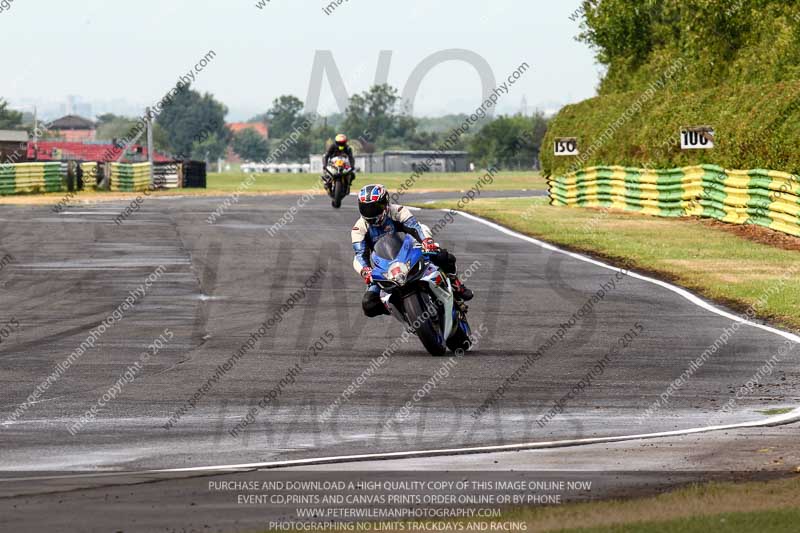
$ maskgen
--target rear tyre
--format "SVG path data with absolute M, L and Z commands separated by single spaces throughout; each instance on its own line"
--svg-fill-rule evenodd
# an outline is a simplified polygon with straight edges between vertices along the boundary
M 337 179 L 334 183 L 333 190 L 333 200 L 332 204 L 334 208 L 341 208 L 342 198 L 344 197 L 343 192 L 343 184 L 341 179 Z

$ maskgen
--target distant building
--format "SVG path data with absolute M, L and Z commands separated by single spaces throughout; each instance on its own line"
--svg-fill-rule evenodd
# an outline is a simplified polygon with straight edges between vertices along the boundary
M 230 123 L 225 126 L 234 134 L 250 129 L 254 131 L 265 139 L 269 139 L 269 130 L 266 124 L 261 122 L 251 123 Z M 232 164 L 240 164 L 245 161 L 237 154 L 233 150 L 230 145 L 227 147 L 225 157 L 226 161 Z
M 122 154 L 121 149 L 117 149 L 112 143 L 94 142 L 81 143 L 77 142 L 47 140 L 37 142 L 36 146 L 30 143 L 28 147 L 28 159 L 38 161 L 55 161 L 70 160 L 108 162 L 115 162 Z M 147 147 L 139 145 L 132 145 L 121 161 L 126 162 L 144 162 L 148 161 Z M 170 162 L 174 159 L 154 151 L 154 162 Z
M 92 121 L 76 115 L 68 115 L 51 122 L 48 129 L 61 137 L 66 141 L 71 142 L 90 141 L 96 139 L 96 124 Z
M 385 172 L 398 173 L 412 173 L 416 171 L 435 173 L 462 172 L 469 172 L 469 159 L 468 152 L 456 151 L 387 151 L 382 153 L 372 154 L 362 154 L 356 153 L 356 166 L 359 171 L 365 173 L 381 173 Z M 322 156 L 316 155 L 310 155 L 311 171 L 322 173 Z
M 0 164 L 9 164 L 25 162 L 27 159 L 28 142 L 29 140 L 27 132 L 23 131 L 9 130 L 0 130 Z
M 268 128 L 266 124 L 260 122 L 254 123 L 243 123 L 231 123 L 227 124 L 227 128 L 233 133 L 235 134 L 245 130 L 250 129 L 255 131 L 265 139 L 269 139 L 269 132 Z

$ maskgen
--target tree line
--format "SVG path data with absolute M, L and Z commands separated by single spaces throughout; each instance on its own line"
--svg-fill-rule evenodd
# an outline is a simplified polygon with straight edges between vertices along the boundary
M 226 126 L 227 107 L 210 93 L 201 94 L 187 85 L 165 106 L 154 124 L 154 142 L 157 150 L 174 155 L 178 154 L 200 160 L 214 160 L 223 156 L 229 147 L 243 159 L 256 162 L 265 160 L 292 132 L 300 137 L 276 158 L 279 162 L 297 162 L 306 160 L 309 154 L 323 152 L 338 132 L 345 133 L 350 137 L 357 153 L 371 153 L 387 150 L 434 150 L 450 137 L 452 128 L 464 121 L 466 114 L 432 118 L 415 118 L 404 111 L 397 89 L 389 85 L 377 85 L 351 97 L 346 112 L 322 117 L 305 115 L 303 101 L 292 95 L 284 95 L 275 99 L 269 109 L 247 121 L 268 125 L 269 139 L 263 137 L 252 128 L 233 133 Z M 539 152 L 548 122 L 540 112 L 532 116 L 514 115 L 482 119 L 472 131 L 459 137 L 452 149 L 467 151 L 477 166 L 516 169 L 528 169 L 538 164 Z M 110 140 L 124 138 L 136 122 L 136 118 L 106 114 L 97 117 L 97 139 Z M 23 129 L 23 115 L 8 108 L 6 102 L 0 99 L 0 129 Z M 297 128 L 307 121 L 313 125 L 309 128 Z
M 583 0 L 580 11 L 582 26 L 578 39 L 594 48 L 598 62 L 607 67 L 598 91 L 601 95 L 642 90 L 666 68 L 680 58 L 687 63 L 686 73 L 676 82 L 675 89 L 682 91 L 700 91 L 711 86 L 771 83 L 797 80 L 800 72 L 800 3 L 785 0 L 611 0 Z

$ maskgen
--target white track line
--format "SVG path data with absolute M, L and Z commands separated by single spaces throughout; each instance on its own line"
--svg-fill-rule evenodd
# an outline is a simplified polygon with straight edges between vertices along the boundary
M 66 475 L 60 476 L 15 478 L 0 479 L 0 483 L 24 481 L 43 481 L 47 480 L 139 476 L 156 476 L 168 474 L 197 474 L 236 473 L 260 470 L 373 461 L 384 461 L 400 459 L 423 458 L 533 450 L 549 449 L 597 444 L 605 444 L 630 441 L 682 436 L 709 432 L 783 425 L 800 421 L 800 409 L 789 413 L 774 416 L 760 421 L 756 421 L 691 429 L 610 437 L 601 437 L 488 446 L 366 454 L 333 456 L 305 459 L 210 466 L 125 472 L 109 472 Z
M 0 479 L 0 482 L 88 478 L 134 475 L 138 476 L 189 473 L 208 473 L 235 472 L 357 462 L 477 454 L 557 448 L 682 436 L 710 432 L 784 425 L 800 421 L 800 407 L 790 412 L 756 421 L 661 432 L 627 435 L 612 437 L 600 437 L 503 445 L 366 454 L 334 456 L 306 459 L 171 469 L 151 470 L 135 472 L 121 472 L 30 478 Z M 666 282 L 628 271 L 629 276 L 666 288 L 707 311 L 778 335 L 793 342 L 800 343 L 800 336 L 747 320 L 712 305 L 684 289 Z M 551 251 L 567 255 L 575 259 L 617 272 L 624 272 L 621 268 L 615 267 L 589 257 L 562 249 L 553 245 L 519 233 L 487 220 L 465 212 L 451 211 L 469 219 L 493 228 L 501 232 Z
M 628 276 L 648 282 L 659 286 L 677 294 L 694 304 L 706 310 L 734 321 L 773 333 L 793 342 L 800 344 L 800 336 L 769 326 L 753 322 L 714 306 L 688 291 L 678 286 L 633 272 L 628 271 Z M 624 270 L 589 257 L 562 249 L 543 241 L 522 234 L 495 223 L 471 214 L 459 211 L 451 211 L 471 220 L 481 223 L 503 233 L 536 245 L 542 248 L 569 256 L 580 261 L 586 262 L 616 272 L 623 272 Z M 444 212 L 452 212 L 445 209 Z

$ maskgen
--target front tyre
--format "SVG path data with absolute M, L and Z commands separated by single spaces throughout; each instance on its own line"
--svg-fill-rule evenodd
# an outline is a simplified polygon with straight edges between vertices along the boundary
M 468 322 L 464 319 L 460 320 L 456 330 L 446 342 L 448 348 L 453 352 L 458 352 L 459 349 L 465 354 L 471 347 L 471 331 Z
M 405 297 L 404 302 L 404 307 L 407 318 L 414 332 L 419 338 L 426 350 L 433 356 L 444 356 L 447 352 L 447 347 L 444 338 L 432 317 L 425 313 L 425 309 L 433 309 L 434 305 L 429 295 L 422 293 L 414 293 Z
M 333 190 L 333 197 L 332 206 L 337 209 L 341 207 L 342 200 L 344 196 L 343 191 L 343 183 L 341 179 L 336 179 L 334 183 Z

